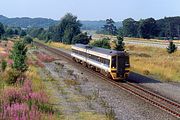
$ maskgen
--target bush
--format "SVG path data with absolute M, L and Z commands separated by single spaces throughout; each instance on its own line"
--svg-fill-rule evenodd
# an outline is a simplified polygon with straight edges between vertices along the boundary
M 101 40 L 97 40 L 91 43 L 90 45 L 97 47 L 102 47 L 103 48 L 110 49 L 111 47 L 110 46 L 110 42 L 109 44 L 110 40 L 109 38 L 104 38 Z
M 26 44 L 30 44 L 34 41 L 33 40 L 30 36 L 26 36 L 26 38 L 25 36 L 23 42 Z
M 11 85 L 16 83 L 18 78 L 21 74 L 21 72 L 15 70 L 15 69 L 11 69 L 7 71 L 4 73 L 3 81 L 4 80 L 7 84 Z
M 7 62 L 3 59 L 1 63 L 1 68 L 3 72 L 4 72 L 7 66 Z
M 172 42 L 174 41 L 170 41 L 169 44 L 168 49 L 167 47 L 167 52 L 170 54 L 176 51 L 177 49 L 176 45 Z
M 28 66 L 26 65 L 26 61 L 27 55 L 26 57 L 27 49 L 26 44 L 24 42 L 18 41 L 16 42 L 15 43 L 11 52 L 10 58 L 13 60 L 13 66 L 12 64 L 13 69 L 15 69 L 22 72 L 26 71 Z

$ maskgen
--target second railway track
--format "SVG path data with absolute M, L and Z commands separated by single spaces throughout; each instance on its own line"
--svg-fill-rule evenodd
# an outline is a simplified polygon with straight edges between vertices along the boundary
M 75 66 L 80 67 L 84 70 L 89 72 L 89 73 L 94 75 L 112 84 L 117 87 L 122 89 L 144 100 L 152 105 L 157 107 L 162 110 L 165 111 L 170 114 L 177 118 L 180 118 L 180 104 L 162 96 L 155 93 L 140 86 L 139 86 L 136 84 L 131 83 L 127 81 L 125 83 L 119 82 L 117 82 L 105 77 L 101 74 L 85 67 L 81 67 L 83 66 L 81 65 L 77 63 L 78 64 L 74 64 Z M 74 61 L 72 60 L 70 55 L 64 52 L 51 47 L 49 47 L 43 44 L 38 42 L 34 42 L 36 45 L 46 49 L 51 52 L 59 56 L 63 57 L 69 61 L 74 63 Z

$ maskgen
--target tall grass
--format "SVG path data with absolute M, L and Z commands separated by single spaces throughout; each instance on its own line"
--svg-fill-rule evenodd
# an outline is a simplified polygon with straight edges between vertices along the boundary
M 169 81 L 180 81 L 180 51 L 176 51 L 176 52 L 172 54 L 168 54 L 166 50 L 166 49 L 150 47 L 147 47 L 139 45 L 127 45 L 126 48 L 130 53 L 130 55 L 131 69 L 134 71 L 139 72 L 146 75 L 152 76 L 158 79 Z
M 64 44 L 59 42 L 49 42 L 51 43 L 47 43 L 47 45 L 58 48 L 62 48 L 68 50 L 69 50 L 71 49 L 71 45 Z

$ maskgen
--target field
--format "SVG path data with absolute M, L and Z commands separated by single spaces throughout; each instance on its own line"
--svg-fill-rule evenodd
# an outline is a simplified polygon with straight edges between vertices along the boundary
M 136 45 L 126 44 L 126 49 L 130 54 L 131 70 L 138 73 L 164 81 L 173 81 L 180 82 L 180 52 L 179 50 L 172 54 L 168 54 L 165 48 L 149 47 L 151 46 Z M 166 41 L 164 41 L 156 39 L 151 39 L 135 38 L 130 38 L 126 37 L 125 36 L 124 41 L 139 41 L 149 43 L 163 43 L 167 44 Z M 93 39 L 101 39 L 107 37 L 108 37 L 112 40 L 115 40 L 116 38 L 115 36 L 96 34 L 93 37 Z M 180 40 L 174 40 L 175 45 L 180 43 Z
M 176 52 L 172 54 L 168 54 L 165 49 L 151 47 L 147 47 L 138 45 L 128 45 L 127 44 L 126 49 L 130 54 L 131 70 L 142 74 L 147 75 L 154 78 L 167 81 L 174 81 L 179 82 L 180 78 L 180 51 L 176 51 Z

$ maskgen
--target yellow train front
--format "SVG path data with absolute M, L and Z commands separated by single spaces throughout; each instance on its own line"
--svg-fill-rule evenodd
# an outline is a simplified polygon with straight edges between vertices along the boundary
M 76 45 L 72 45 L 72 50 L 71 55 L 73 59 L 74 60 L 84 65 L 85 66 L 95 70 L 113 79 L 114 80 L 123 80 L 127 78 L 129 73 L 130 65 L 129 60 L 129 56 L 127 52 L 123 51 L 118 51 L 101 48 L 97 47 L 93 47 L 88 45 L 78 44 L 74 44 Z

